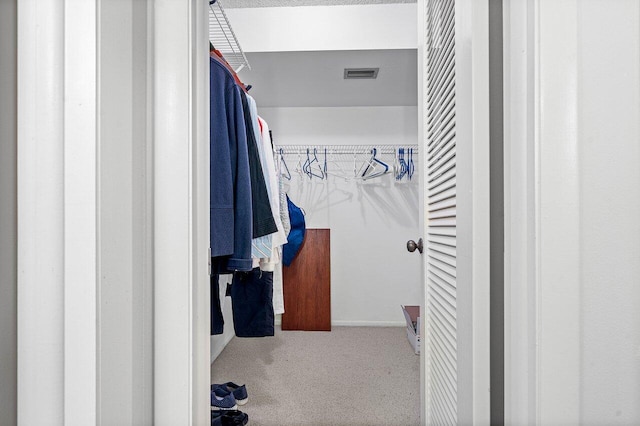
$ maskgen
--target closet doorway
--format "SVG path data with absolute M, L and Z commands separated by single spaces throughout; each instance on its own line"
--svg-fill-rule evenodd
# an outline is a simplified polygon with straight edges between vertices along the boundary
M 306 211 L 307 228 L 331 228 L 331 272 L 332 326 L 406 327 L 401 305 L 421 305 L 422 352 L 419 359 L 420 389 L 418 400 L 421 422 L 439 421 L 452 424 L 486 417 L 489 405 L 488 260 L 489 229 L 481 225 L 489 213 L 482 200 L 488 197 L 488 164 L 483 156 L 488 145 L 484 119 L 488 121 L 488 93 L 482 83 L 472 84 L 472 76 L 488 76 L 487 64 L 472 55 L 473 49 L 486 49 L 487 22 L 472 21 L 474 13 L 486 14 L 486 3 L 386 1 L 359 2 L 341 1 L 329 6 L 280 1 L 260 3 L 263 7 L 251 7 L 251 2 L 223 3 L 250 65 L 239 72 L 240 80 L 252 86 L 250 92 L 273 133 L 273 141 L 292 177 L 286 184 L 290 198 Z M 360 179 L 376 148 L 385 153 L 380 158 L 392 171 L 374 179 Z M 414 175 L 398 178 L 396 165 L 401 147 L 413 150 Z M 233 335 L 232 329 L 212 339 L 212 359 L 218 356 Z M 407 252 L 407 242 L 424 240 L 424 251 Z M 304 166 L 318 157 L 317 175 L 308 172 Z M 397 351 L 413 351 L 408 341 Z M 351 69 L 360 78 L 348 79 Z M 461 277 L 465 286 L 457 288 Z

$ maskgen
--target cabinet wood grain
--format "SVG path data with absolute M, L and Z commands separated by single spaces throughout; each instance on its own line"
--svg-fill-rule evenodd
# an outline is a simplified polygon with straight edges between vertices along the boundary
M 285 312 L 282 316 L 282 330 L 331 331 L 331 283 L 330 262 L 330 229 L 307 229 L 304 242 L 296 258 L 289 267 L 283 267 L 283 281 Z

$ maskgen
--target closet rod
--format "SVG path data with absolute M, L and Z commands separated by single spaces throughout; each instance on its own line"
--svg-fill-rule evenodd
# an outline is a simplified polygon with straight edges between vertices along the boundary
M 210 0 L 209 23 L 209 39 L 213 46 L 222 53 L 225 59 L 236 72 L 240 72 L 245 67 L 252 69 L 244 53 L 232 28 L 221 4 L 221 0 Z
M 325 150 L 328 154 L 337 155 L 354 155 L 371 154 L 372 150 L 375 148 L 379 154 L 396 154 L 398 149 L 399 148 L 404 149 L 406 153 L 408 149 L 413 149 L 412 153 L 417 156 L 418 152 L 418 145 L 412 145 L 275 145 L 276 152 L 282 152 L 282 154 L 305 154 L 308 148 L 311 152 L 315 149 L 317 154 L 324 154 Z

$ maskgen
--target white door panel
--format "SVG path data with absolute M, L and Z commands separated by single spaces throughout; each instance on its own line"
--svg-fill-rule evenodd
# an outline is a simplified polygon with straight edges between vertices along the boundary
M 423 424 L 489 424 L 489 376 L 488 225 L 489 211 L 484 199 L 488 197 L 488 65 L 481 55 L 486 55 L 487 41 L 481 38 L 488 30 L 487 2 L 457 0 L 419 1 L 422 20 L 419 25 L 419 49 L 421 88 L 420 114 L 423 161 L 427 168 L 426 175 L 422 181 L 423 209 L 421 216 L 426 245 L 424 263 L 423 348 L 423 385 L 424 397 Z

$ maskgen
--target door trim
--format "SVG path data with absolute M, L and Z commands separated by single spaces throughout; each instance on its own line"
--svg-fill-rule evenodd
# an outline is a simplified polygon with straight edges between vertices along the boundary
M 157 424 L 209 424 L 209 366 L 208 193 L 209 189 L 208 64 L 208 2 L 159 1 L 137 4 L 116 22 L 109 18 L 123 5 L 108 2 L 55 0 L 36 5 L 28 2 L 18 3 L 17 167 L 18 215 L 17 263 L 18 370 L 17 375 L 18 423 L 25 424 L 39 423 L 44 412 L 53 423 L 96 424 L 114 410 L 101 410 L 102 403 L 119 388 L 119 380 L 132 382 L 121 394 L 126 406 L 117 414 L 135 423 L 144 418 Z M 153 324 L 131 324 L 142 309 L 146 311 L 154 301 Z M 122 360 L 135 376 L 110 377 L 108 370 Z M 150 44 L 144 46 L 147 38 L 137 21 L 148 23 Z M 137 278 L 130 280 L 128 265 L 135 261 Z M 155 191 L 153 201 L 141 200 L 152 186 Z M 114 321 L 105 314 L 125 313 Z M 103 86 L 121 77 L 120 85 Z M 152 59 L 144 66 L 148 46 Z M 153 373 L 145 362 L 153 357 Z M 136 244 L 134 259 L 127 254 Z M 135 180 L 132 194 L 128 182 Z M 153 281 L 153 294 L 146 290 Z M 136 288 L 125 288 L 131 280 Z M 154 81 L 144 90 L 139 86 Z M 120 159 L 118 148 L 126 153 Z M 147 218 L 153 216 L 153 229 Z
M 209 424 L 210 359 L 208 249 L 209 245 L 209 126 L 208 3 L 202 0 L 195 2 L 158 1 L 154 6 L 154 97 L 153 101 L 155 146 L 154 153 L 154 365 L 154 418 L 157 425 Z
M 575 424 L 580 422 L 580 304 L 574 302 L 580 299 L 580 237 L 579 228 L 580 192 L 579 153 L 576 128 L 578 83 L 577 50 L 579 0 L 551 4 L 529 0 L 525 2 L 511 2 L 505 10 L 506 36 L 511 44 L 505 46 L 505 101 L 510 115 L 505 116 L 505 203 L 506 227 L 505 290 L 505 419 L 508 424 L 545 424 L 549 422 Z M 542 99 L 562 99 L 562 102 L 547 102 L 542 106 Z
M 505 425 L 532 425 L 537 423 L 537 334 L 536 319 L 537 315 L 536 262 L 537 239 L 536 210 L 537 196 L 535 186 L 536 173 L 535 169 L 536 155 L 535 139 L 536 111 L 535 105 L 536 75 L 534 66 L 536 58 L 535 21 L 534 0 L 522 2 L 504 2 L 504 167 L 505 263 L 504 323 Z

